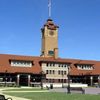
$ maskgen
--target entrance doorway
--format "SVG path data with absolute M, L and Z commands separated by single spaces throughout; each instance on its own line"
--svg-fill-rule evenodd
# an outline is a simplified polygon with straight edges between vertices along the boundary
M 28 86 L 28 75 L 26 74 L 21 74 L 20 76 L 19 85 L 22 86 Z

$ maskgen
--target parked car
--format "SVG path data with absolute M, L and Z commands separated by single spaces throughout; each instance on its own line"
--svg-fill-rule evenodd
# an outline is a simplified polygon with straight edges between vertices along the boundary
M 0 94 L 0 100 L 8 100 L 12 100 L 12 98 L 8 98 L 6 99 L 5 96 Z

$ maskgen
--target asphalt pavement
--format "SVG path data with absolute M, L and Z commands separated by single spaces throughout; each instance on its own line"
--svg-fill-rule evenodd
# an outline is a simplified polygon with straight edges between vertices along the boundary
M 88 88 L 84 88 L 83 87 L 84 93 L 83 92 L 83 91 L 81 91 L 77 90 L 79 91 L 75 90 L 76 91 L 71 90 L 71 93 L 75 93 L 87 94 L 93 94 L 100 95 L 100 88 L 92 87 L 86 87 Z M 62 92 L 67 93 L 67 91 L 68 93 L 67 88 L 55 88 L 48 90 L 51 92 Z

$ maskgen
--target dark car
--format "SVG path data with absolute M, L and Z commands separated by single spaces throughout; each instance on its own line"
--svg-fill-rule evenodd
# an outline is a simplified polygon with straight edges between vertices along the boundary
M 0 100 L 8 100 L 12 100 L 12 98 L 8 98 L 6 99 L 5 96 L 0 94 Z

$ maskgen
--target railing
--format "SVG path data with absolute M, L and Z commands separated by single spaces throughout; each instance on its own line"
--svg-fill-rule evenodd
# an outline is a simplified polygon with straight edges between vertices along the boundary
M 30 85 L 33 87 L 38 87 L 42 84 L 39 82 L 30 82 Z
M 0 86 L 1 86 L 13 87 L 11 86 L 15 87 L 16 86 L 16 82 L 0 82 Z

